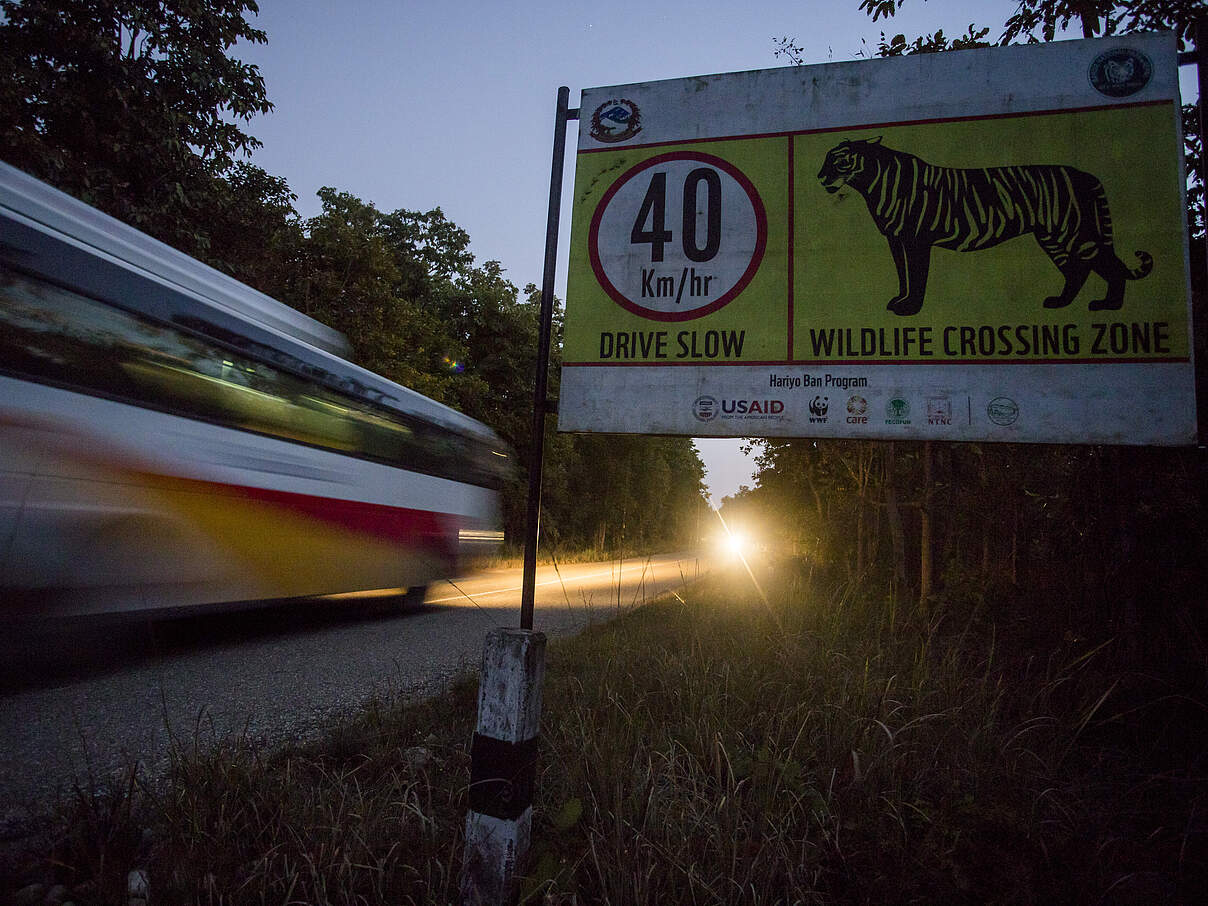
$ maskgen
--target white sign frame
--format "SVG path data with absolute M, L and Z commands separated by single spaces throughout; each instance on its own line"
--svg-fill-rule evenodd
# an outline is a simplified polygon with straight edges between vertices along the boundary
M 648 318 L 648 336 L 625 338 L 645 345 L 639 360 L 607 361 L 568 354 L 562 370 L 558 430 L 702 436 L 759 436 L 1180 445 L 1197 442 L 1187 238 L 1183 235 L 1181 284 L 1186 321 L 1167 329 L 1186 334 L 1186 356 L 1099 360 L 975 362 L 978 336 L 938 334 L 928 338 L 931 344 L 962 343 L 975 354 L 942 362 L 910 361 L 912 337 L 896 333 L 863 338 L 883 348 L 874 356 L 800 354 L 808 339 L 798 335 L 795 355 L 775 355 L 756 361 L 713 361 L 704 357 L 709 331 L 692 331 L 695 316 Z M 734 140 L 834 131 L 838 140 L 852 130 L 1109 109 L 1116 105 L 1169 105 L 1171 131 L 1182 145 L 1175 37 L 1169 32 L 758 71 L 590 89 L 582 93 L 578 156 L 628 150 L 637 152 L 626 170 L 640 169 L 652 154 L 712 154 Z M 592 328 L 605 316 L 599 279 L 585 280 L 591 223 L 575 210 L 565 329 L 570 340 L 589 305 L 596 306 Z M 1117 97 L 1104 92 L 1103 61 L 1128 52 L 1153 64 L 1141 87 Z M 611 303 L 619 315 L 615 338 L 632 331 L 633 319 L 613 294 Z M 777 250 L 770 249 L 755 266 L 765 268 Z M 1186 183 L 1180 154 L 1177 171 L 1182 193 Z M 801 172 L 795 179 L 814 180 L 814 172 Z M 991 329 L 1015 328 L 1009 319 Z M 591 210 L 598 225 L 603 207 Z

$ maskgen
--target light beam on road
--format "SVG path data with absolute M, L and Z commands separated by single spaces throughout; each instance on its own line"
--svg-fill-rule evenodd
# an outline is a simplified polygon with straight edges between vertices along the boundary
M 732 532 L 722 516 L 719 509 L 713 509 L 722 525 L 725 535 L 727 547 L 730 551 L 737 555 L 746 570 L 764 605 L 770 608 L 770 602 L 755 576 L 749 564 L 745 554 L 745 540 L 741 534 Z

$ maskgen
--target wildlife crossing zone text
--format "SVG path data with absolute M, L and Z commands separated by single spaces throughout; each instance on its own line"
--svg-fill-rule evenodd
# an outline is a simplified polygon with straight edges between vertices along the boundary
M 736 73 L 593 89 L 582 92 L 559 414 L 560 430 L 707 436 L 790 436 L 1181 445 L 1196 442 L 1185 189 L 1175 37 L 1168 32 Z

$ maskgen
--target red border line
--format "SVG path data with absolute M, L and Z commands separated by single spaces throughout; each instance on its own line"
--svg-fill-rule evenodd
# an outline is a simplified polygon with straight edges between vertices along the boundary
M 778 367 L 793 364 L 788 362 L 771 360 L 761 361 L 718 361 L 695 359 L 691 360 L 681 360 L 627 361 L 623 362 L 605 361 L 585 361 L 563 362 L 563 367 L 629 367 L 640 366 L 657 367 L 694 365 L 699 366 L 734 366 L 745 365 L 757 367 Z
M 1072 108 L 1060 108 L 1036 111 L 1025 111 L 1005 113 L 876 123 L 860 125 L 848 125 L 811 129 L 791 130 L 763 133 L 740 134 L 712 137 L 674 140 L 637 144 L 626 144 L 577 149 L 577 154 L 587 154 L 613 151 L 700 144 L 712 142 L 775 138 L 899 127 L 960 122 L 1095 112 L 1107 110 L 1140 108 L 1154 106 L 1176 104 L 1172 98 L 1123 104 L 1114 104 Z
M 978 365 L 982 366 L 1003 365 L 1130 364 L 1191 364 L 1190 356 L 1178 358 L 1145 357 L 1141 358 L 1077 358 L 1055 359 L 941 359 L 925 360 L 880 359 L 753 361 L 676 360 L 630 361 L 577 361 L 563 362 L 563 367 L 607 367 L 728 366 L 777 367 L 824 366 L 935 365 Z
M 615 180 L 599 201 L 589 226 L 588 241 L 589 260 L 599 286 L 619 305 L 630 313 L 646 319 L 661 322 L 680 322 L 702 318 L 719 310 L 739 296 L 751 282 L 758 271 L 766 249 L 768 231 L 766 209 L 758 192 L 749 178 L 732 163 L 717 157 L 700 152 L 687 151 L 659 154 L 632 167 Z M 599 250 L 599 236 L 602 219 L 609 204 L 618 191 L 639 173 L 654 166 L 673 160 L 695 160 L 720 169 L 737 182 L 750 199 L 756 223 L 756 241 L 750 262 L 734 286 L 708 305 L 688 311 L 663 311 L 645 308 L 631 300 L 613 284 L 604 267 Z
M 787 357 L 791 362 L 794 357 L 794 307 L 795 237 L 794 229 L 795 215 L 795 204 L 794 135 L 789 135 L 787 140 L 788 162 L 788 185 L 787 214 L 788 218 L 787 239 Z

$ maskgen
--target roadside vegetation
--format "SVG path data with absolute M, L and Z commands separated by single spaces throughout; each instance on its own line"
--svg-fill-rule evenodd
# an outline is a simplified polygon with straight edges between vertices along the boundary
M 566 641 L 553 642 L 549 651 L 532 852 L 524 891 L 530 903 L 1192 903 L 1208 883 L 1208 771 L 1201 742 L 1208 736 L 1203 637 L 1173 623 L 1147 640 L 1101 624 L 1070 626 L 1066 601 L 1020 589 L 944 595 L 925 610 L 896 603 L 870 588 L 821 574 L 805 559 L 780 559 L 754 567 L 754 580 L 740 567 Z M 11 864 L 4 892 L 64 884 L 64 898 L 80 903 L 124 902 L 127 872 L 145 867 L 156 903 L 426 903 L 455 901 L 476 703 L 475 681 L 467 677 L 439 699 L 417 703 L 377 701 L 314 744 L 269 752 L 238 738 L 215 747 L 179 739 L 168 776 L 154 782 L 135 772 L 64 801 L 42 845 Z
M 609 548 L 561 548 L 551 549 L 544 545 L 537 550 L 537 566 L 557 566 L 582 563 L 643 560 L 656 551 L 643 551 L 623 547 Z M 517 569 L 523 567 L 524 549 L 522 544 L 502 546 L 496 553 L 473 558 L 464 571 L 473 572 L 490 569 Z M 686 550 L 692 546 L 688 536 L 676 540 L 684 542 Z
M 766 540 L 767 560 L 708 580 L 549 648 L 532 857 L 523 893 L 529 903 L 1088 903 L 1199 903 L 1208 885 L 1208 534 L 1208 471 L 1202 451 L 774 440 L 752 446 L 760 467 L 753 487 L 725 501 L 724 520 Z M 385 212 L 335 189 L 323 189 L 321 215 L 301 221 L 285 183 L 233 158 L 256 145 L 237 128 L 216 146 L 189 140 L 215 114 L 242 122 L 270 106 L 258 73 L 224 56 L 237 40 L 264 40 L 242 20 L 255 4 L 234 0 L 204 28 L 177 29 L 182 4 L 144 4 L 80 3 L 69 22 L 52 3 L 0 1 L 0 130 L 0 155 L 348 333 L 362 363 L 491 423 L 525 463 L 536 300 L 468 253 L 469 238 L 438 210 Z M 125 903 L 128 871 L 147 869 L 154 903 L 425 903 L 454 901 L 475 717 L 475 682 L 468 676 L 433 701 L 378 700 L 313 744 L 271 751 L 244 739 L 179 738 L 167 775 L 97 778 L 60 802 L 38 838 L 7 842 L 0 860 L 0 894 L 15 903 Z M 550 422 L 542 541 L 556 550 L 646 550 L 700 536 L 702 467 L 687 439 L 554 436 Z M 1091 35 L 1172 24 L 1186 42 L 1198 3 L 1024 3 L 1003 34 L 1049 40 L 1065 27 Z M 153 69 L 173 51 L 204 62 L 217 95 L 156 102 L 178 74 Z M 965 37 L 885 38 L 878 53 L 924 52 L 985 43 L 973 26 Z M 1203 295 L 1203 232 L 1195 176 L 1188 206 L 1195 293 Z M 111 140 L 112 159 L 99 161 L 72 143 L 82 111 Z M 521 471 L 503 494 L 510 541 L 520 538 Z M 141 55 L 110 39 L 122 29 L 152 32 Z M 899 0 L 862 0 L 874 22 L 897 11 Z M 169 48 L 163 41 L 206 34 L 220 46 Z M 1188 153 L 1200 147 L 1189 115 Z

